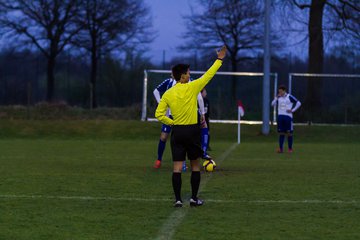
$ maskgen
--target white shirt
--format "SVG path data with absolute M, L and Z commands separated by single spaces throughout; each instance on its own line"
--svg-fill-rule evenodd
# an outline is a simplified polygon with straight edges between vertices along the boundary
M 271 105 L 273 106 L 277 105 L 278 116 L 279 115 L 285 115 L 290 117 L 293 118 L 293 114 L 301 105 L 300 101 L 299 101 L 293 96 L 291 94 L 285 93 L 284 96 L 277 97 L 272 101 Z M 287 110 L 291 110 L 291 112 L 287 112 Z

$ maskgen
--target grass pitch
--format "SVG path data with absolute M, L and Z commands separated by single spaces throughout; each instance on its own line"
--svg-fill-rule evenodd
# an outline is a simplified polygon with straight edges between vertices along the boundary
M 217 162 L 218 168 L 216 172 L 202 175 L 201 196 L 206 202 L 203 207 L 192 209 L 187 204 L 181 209 L 173 209 L 172 201 L 170 144 L 167 145 L 162 168 L 158 170 L 152 170 L 161 124 L 132 121 L 0 121 L 0 239 L 208 239 L 360 239 L 360 127 L 319 127 L 309 126 L 295 127 L 294 154 L 276 154 L 277 136 L 273 129 L 269 137 L 260 135 L 260 126 L 242 126 L 242 143 L 236 147 L 236 125 L 211 124 L 211 153 Z M 190 195 L 190 172 L 185 172 L 182 177 L 183 181 L 182 193 L 184 200 Z

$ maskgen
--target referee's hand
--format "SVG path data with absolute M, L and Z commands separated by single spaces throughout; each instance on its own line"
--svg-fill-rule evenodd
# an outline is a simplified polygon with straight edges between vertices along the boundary
M 226 56 L 227 49 L 225 45 L 223 45 L 221 49 L 219 50 L 221 51 L 217 51 L 217 55 L 218 59 L 222 59 L 221 60 Z

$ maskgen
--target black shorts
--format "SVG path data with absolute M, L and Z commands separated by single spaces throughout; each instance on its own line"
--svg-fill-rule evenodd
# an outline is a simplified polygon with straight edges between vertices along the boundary
M 186 160 L 186 154 L 189 160 L 195 160 L 201 157 L 203 153 L 201 147 L 201 132 L 200 127 L 197 123 L 193 125 L 174 125 L 172 129 L 171 140 L 171 146 L 173 161 L 182 161 Z

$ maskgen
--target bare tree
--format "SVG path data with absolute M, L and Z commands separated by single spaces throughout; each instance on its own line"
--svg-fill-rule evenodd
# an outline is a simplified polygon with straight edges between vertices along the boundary
M 308 65 L 308 73 L 323 73 L 324 57 L 324 32 L 328 32 L 332 34 L 335 32 L 341 32 L 344 36 L 352 38 L 360 39 L 360 1 L 356 0 L 310 0 L 306 1 L 290 0 L 285 0 L 285 3 L 290 4 L 302 10 L 309 9 L 309 14 L 307 22 L 304 23 L 308 25 L 309 48 L 308 53 L 309 58 Z M 322 78 L 308 78 L 307 92 L 305 104 L 310 113 L 310 120 L 312 120 L 314 113 L 322 106 L 319 92 L 322 88 Z
M 149 30 L 151 26 L 151 20 L 149 16 L 149 10 L 144 4 L 142 0 L 83 0 L 78 21 L 78 26 L 84 29 L 74 39 L 73 44 L 84 49 L 90 54 L 91 62 L 90 84 L 91 86 L 91 107 L 96 108 L 97 106 L 96 86 L 98 71 L 98 64 L 101 57 L 112 52 L 116 52 L 120 55 L 126 52 L 126 47 L 130 47 L 137 43 L 137 50 L 152 40 Z
M 54 88 L 55 78 L 54 74 L 57 56 L 61 53 L 70 41 L 73 36 L 80 30 L 72 25 L 72 21 L 76 15 L 79 0 L 14 0 L 10 1 L 6 0 L 0 0 L 0 25 L 6 30 L 5 35 L 8 39 L 8 44 L 15 43 L 18 47 L 23 47 L 30 44 L 40 50 L 47 60 L 47 89 L 46 100 L 52 102 L 54 97 Z
M 263 9 L 259 0 L 198 0 L 198 4 L 203 7 L 203 11 L 199 13 L 192 11 L 190 15 L 186 16 L 187 30 L 184 37 L 190 40 L 186 43 L 188 47 L 206 50 L 210 49 L 214 49 L 224 44 L 226 45 L 231 63 L 231 70 L 235 72 L 238 70 L 238 63 L 242 61 L 252 59 L 257 57 L 263 45 Z M 232 79 L 232 98 L 236 99 L 236 80 Z

